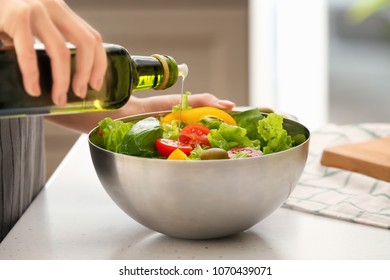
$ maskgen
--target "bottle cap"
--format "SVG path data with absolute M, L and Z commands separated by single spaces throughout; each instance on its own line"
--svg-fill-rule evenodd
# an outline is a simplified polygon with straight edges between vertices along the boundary
M 166 88 L 169 80 L 170 73 L 169 66 L 164 56 L 157 54 L 153 54 L 152 57 L 154 57 L 159 60 L 163 67 L 164 72 L 163 79 L 161 83 L 158 87 L 154 88 L 157 90 L 162 90 Z

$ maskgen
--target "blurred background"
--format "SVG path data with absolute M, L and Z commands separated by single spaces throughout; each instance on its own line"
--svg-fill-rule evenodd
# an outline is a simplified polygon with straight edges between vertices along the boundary
M 329 118 L 331 122 L 340 123 L 373 122 L 390 122 L 390 116 L 390 0 L 368 0 L 359 2 L 355 0 L 328 0 L 329 13 Z M 358 17 L 362 17 L 363 22 L 352 23 L 348 18 L 347 14 L 353 3 L 362 3 L 360 8 L 356 12 Z M 383 8 L 377 11 L 374 7 L 379 6 L 383 3 Z
M 224 99 L 229 99 L 241 106 L 270 107 L 278 111 L 287 112 L 297 116 L 309 129 L 314 130 L 329 122 L 340 124 L 367 122 L 388 122 L 390 116 L 388 108 L 390 103 L 390 9 L 385 5 L 378 11 L 372 8 L 372 4 L 390 2 L 386 0 L 367 0 L 371 4 L 359 9 L 360 20 L 365 17 L 364 10 L 371 15 L 365 20 L 353 23 L 350 18 L 351 6 L 356 5 L 356 0 L 199 0 L 113 0 L 109 1 L 67 0 L 68 5 L 102 34 L 105 41 L 125 46 L 131 54 L 144 55 L 158 53 L 171 55 L 179 62 L 186 62 L 189 66 L 189 75 L 185 82 L 185 89 L 193 93 L 210 92 Z M 78 137 L 77 133 L 46 122 L 47 178 L 51 175 Z M 181 85 L 177 84 L 166 92 L 141 92 L 138 96 L 179 93 Z

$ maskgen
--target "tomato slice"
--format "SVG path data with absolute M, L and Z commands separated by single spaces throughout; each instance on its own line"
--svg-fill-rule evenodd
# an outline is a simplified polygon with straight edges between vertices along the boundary
M 174 150 L 179 149 L 185 153 L 186 155 L 190 154 L 192 150 L 192 146 L 180 143 L 179 141 L 169 139 L 165 139 L 161 138 L 156 140 L 156 147 L 159 153 L 164 157 L 168 157 Z
M 243 154 L 245 154 L 245 157 L 258 157 L 262 156 L 262 152 L 254 148 L 242 146 L 238 146 L 240 147 L 235 147 L 229 150 L 228 151 L 229 158 L 236 158 L 238 153 Z
M 211 146 L 207 136 L 209 134 L 210 130 L 209 128 L 203 125 L 199 124 L 192 124 L 185 126 L 182 130 L 179 136 L 179 141 L 180 143 L 189 145 L 193 147 L 194 149 L 198 144 L 202 147 L 208 146 L 209 147 Z

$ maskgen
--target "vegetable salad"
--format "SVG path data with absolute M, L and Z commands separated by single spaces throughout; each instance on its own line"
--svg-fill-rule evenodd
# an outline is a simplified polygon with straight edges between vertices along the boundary
M 199 160 L 222 159 L 233 159 L 255 157 L 286 150 L 305 141 L 307 137 L 300 135 L 290 136 L 283 127 L 283 117 L 272 112 L 265 117 L 257 108 L 232 114 L 212 107 L 191 108 L 188 104 L 189 91 L 182 98 L 181 104 L 173 107 L 172 112 L 161 118 L 148 117 L 135 123 L 106 118 L 99 122 L 99 127 L 91 137 L 95 144 L 107 150 L 128 155 L 152 158 L 161 158 L 171 160 Z

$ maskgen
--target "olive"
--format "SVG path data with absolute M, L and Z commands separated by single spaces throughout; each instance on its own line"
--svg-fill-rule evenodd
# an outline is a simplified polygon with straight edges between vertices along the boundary
M 265 113 L 269 113 L 267 114 L 272 113 L 274 112 L 271 108 L 265 107 L 261 107 L 259 108 L 258 108 L 260 112 Z
M 209 160 L 224 159 L 228 159 L 229 157 L 227 151 L 223 150 L 225 149 L 217 148 L 209 148 L 211 149 L 204 150 L 204 151 L 200 153 L 200 159 L 203 160 Z

